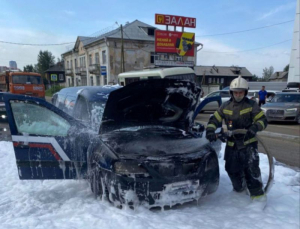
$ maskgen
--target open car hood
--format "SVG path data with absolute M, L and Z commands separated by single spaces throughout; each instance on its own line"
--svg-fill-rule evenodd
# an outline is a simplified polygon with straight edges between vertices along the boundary
M 114 91 L 110 93 L 108 100 L 106 104 L 99 132 L 102 134 L 108 132 L 119 129 L 136 126 L 155 126 L 159 125 L 175 127 L 187 131 L 192 125 L 192 119 L 198 103 L 201 89 L 191 82 L 187 81 L 182 81 L 171 79 L 152 79 L 134 82 L 120 89 Z

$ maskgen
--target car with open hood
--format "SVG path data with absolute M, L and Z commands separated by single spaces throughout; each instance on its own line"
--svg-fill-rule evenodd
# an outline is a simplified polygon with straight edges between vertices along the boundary
M 190 81 L 181 81 L 170 79 L 155 79 L 135 82 L 111 92 L 105 107 L 100 128 L 97 134 L 93 132 L 82 123 L 51 104 L 41 99 L 17 95 L 3 95 L 6 106 L 19 175 L 19 179 L 86 179 L 91 183 L 91 188 L 95 195 L 105 197 L 116 205 L 127 205 L 132 206 L 140 204 L 150 207 L 180 204 L 190 201 L 197 200 L 203 196 L 215 192 L 219 183 L 219 176 L 218 153 L 220 149 L 221 142 L 210 143 L 205 139 L 204 126 L 198 123 L 194 124 L 194 119 L 199 109 L 199 97 L 202 90 Z
M 296 122 L 300 124 L 300 93 L 294 92 L 280 92 L 282 93 L 277 93 L 270 102 L 262 106 L 262 108 L 261 108 L 264 112 L 269 122 L 274 121 Z

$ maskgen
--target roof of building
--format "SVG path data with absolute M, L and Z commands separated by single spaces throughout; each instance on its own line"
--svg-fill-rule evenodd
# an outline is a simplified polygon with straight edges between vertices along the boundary
M 138 20 L 135 20 L 134 22 L 128 23 L 123 26 L 123 39 L 141 40 L 150 41 L 154 41 L 154 35 L 149 35 L 148 36 L 147 31 L 143 30 L 143 28 L 149 28 L 156 29 L 156 27 L 149 25 Z M 114 30 L 113 30 L 98 37 L 91 39 L 87 40 L 87 42 L 83 46 L 88 45 L 97 41 L 101 40 L 105 38 L 116 38 L 121 39 L 121 30 L 122 29 L 118 28 Z
M 58 63 L 56 64 L 49 67 L 51 68 L 49 68 L 44 72 L 62 72 L 66 71 L 64 69 L 64 65 L 60 63 Z
M 285 78 L 286 77 L 287 79 L 288 73 L 287 71 L 278 71 L 274 73 L 273 73 L 271 77 L 270 76 L 270 80 L 279 79 Z
M 233 66 L 229 67 L 225 66 L 218 66 L 212 65 L 214 66 L 195 66 L 194 68 L 196 75 L 200 75 L 200 76 L 204 75 L 209 76 L 228 76 L 237 77 L 238 75 L 251 77 L 253 76 L 246 67 L 237 67 Z

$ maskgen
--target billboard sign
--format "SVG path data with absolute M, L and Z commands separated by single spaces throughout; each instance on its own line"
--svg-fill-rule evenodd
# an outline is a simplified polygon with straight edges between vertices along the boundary
M 196 28 L 196 18 L 185 17 L 179 16 L 171 15 L 155 14 L 155 24 L 165 25 L 176 26 L 185 27 Z
M 194 56 L 194 43 L 195 35 L 194 33 L 182 32 L 168 31 L 156 30 L 155 33 L 155 52 L 160 53 L 176 53 L 181 56 Z

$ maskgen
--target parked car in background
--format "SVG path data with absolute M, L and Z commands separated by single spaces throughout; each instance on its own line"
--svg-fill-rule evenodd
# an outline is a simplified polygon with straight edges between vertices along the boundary
M 3 122 L 7 122 L 7 115 L 6 111 L 5 104 L 3 101 L 3 96 L 1 96 L 0 101 L 0 123 Z M 4 94 L 3 92 L 2 95 Z
M 252 100 L 257 101 L 255 102 L 259 103 L 259 90 L 248 90 L 248 92 L 247 97 Z M 272 101 L 271 100 L 276 94 L 277 93 L 279 92 L 277 91 L 275 91 L 267 90 L 267 97 L 266 102 Z
M 113 91 L 121 87 L 118 86 L 82 86 L 80 87 L 75 87 L 65 88 L 54 94 L 52 98 L 52 104 L 68 114 L 72 116 L 94 131 L 98 132 L 100 125 L 105 105 L 107 101 L 109 94 Z
M 300 125 L 300 93 L 290 92 L 281 92 L 276 94 L 272 100 L 268 103 L 262 106 L 262 110 L 263 110 L 269 122 L 274 121 L 281 121 L 298 122 Z
M 207 98 L 215 97 L 217 96 L 221 96 L 222 103 L 226 102 L 227 101 L 231 98 L 230 91 L 228 90 L 217 90 L 219 91 L 215 91 L 200 99 L 201 102 Z M 214 111 L 218 109 L 219 105 L 217 101 L 213 101 L 215 102 L 211 102 L 206 105 L 205 106 L 201 111 L 201 112 L 208 111 Z
M 104 111 L 100 129 L 98 133 L 92 132 L 74 118 L 46 101 L 36 98 L 8 94 L 4 96 L 5 103 L 8 108 L 8 117 L 16 159 L 19 178 L 27 180 L 38 179 L 77 179 L 81 178 L 89 180 L 91 188 L 95 195 L 105 197 L 116 205 L 125 205 L 134 206 L 141 203 L 147 207 L 164 206 L 172 206 L 195 200 L 212 193 L 217 190 L 219 183 L 219 174 L 218 153 L 213 147 L 215 143 L 221 149 L 221 142 L 217 141 L 212 144 L 205 138 L 204 127 L 201 123 L 199 128 L 193 128 L 195 113 L 201 89 L 191 82 L 168 79 L 155 79 L 134 82 L 110 93 Z M 85 95 L 84 90 L 78 93 L 78 100 Z M 96 97 L 102 92 L 92 93 Z M 77 100 L 73 111 L 77 112 L 76 111 Z M 86 90 L 87 94 L 91 89 Z
M 283 90 L 281 91 L 284 92 L 300 92 L 300 82 L 290 82 L 286 85 L 288 86 Z
M 2 102 L 0 102 L 0 122 L 6 122 L 7 121 L 7 117 L 6 113 L 5 104 Z

